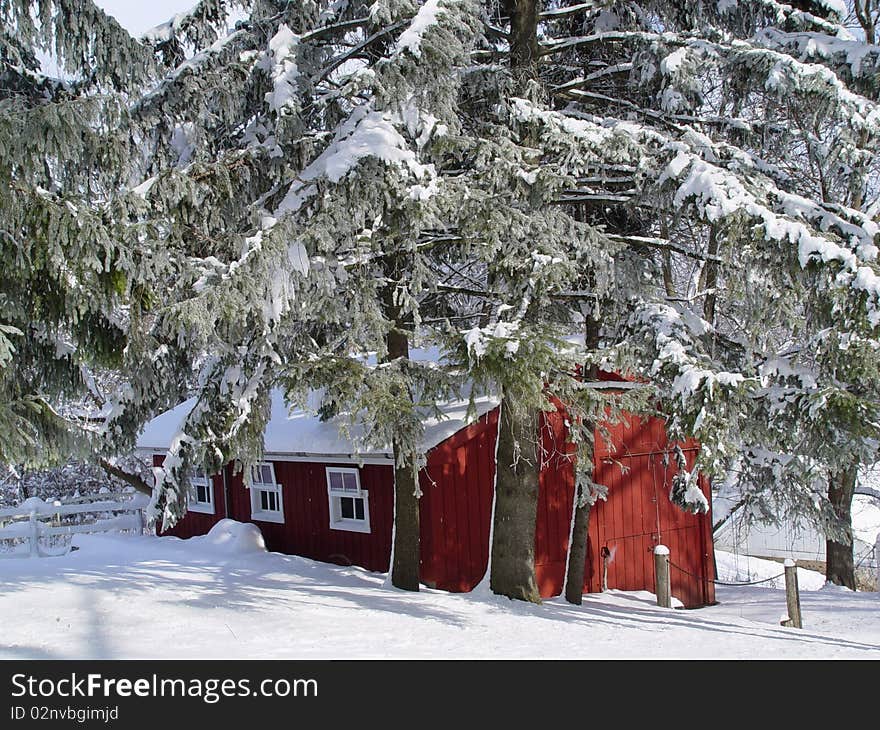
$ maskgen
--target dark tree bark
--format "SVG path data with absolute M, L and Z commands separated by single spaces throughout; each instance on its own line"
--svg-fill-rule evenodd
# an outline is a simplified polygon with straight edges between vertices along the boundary
M 416 495 L 416 484 L 414 470 L 408 462 L 403 468 L 395 466 L 395 500 L 393 562 L 392 569 L 392 583 L 395 587 L 411 591 L 419 591 L 420 544 L 419 531 L 419 504 Z M 398 454 L 398 447 L 395 442 L 394 449 L 395 460 Z
M 871 45 L 875 44 L 877 22 L 880 11 L 875 0 L 854 0 L 853 7 L 857 19 L 865 34 L 865 39 L 867 44 Z
M 713 258 L 717 256 L 719 250 L 717 228 L 713 224 L 710 229 L 707 254 L 708 258 L 704 265 L 702 287 L 706 293 L 704 301 L 704 319 L 714 326 L 717 297 L 718 262 Z
M 152 496 L 153 488 L 139 476 L 134 474 L 131 474 L 112 464 L 105 459 L 100 459 L 98 463 L 107 473 L 118 478 L 132 486 L 137 491 L 148 496 Z
M 581 606 L 582 601 L 588 538 L 591 504 L 585 502 L 581 505 L 583 500 L 579 498 L 574 505 L 575 512 L 569 551 L 565 593 L 566 602 Z M 580 496 L 580 486 L 577 492 Z
M 565 590 L 565 598 L 569 603 L 580 605 L 582 600 L 591 505 L 581 496 L 581 488 L 577 487 L 577 500 L 573 504 L 574 514 L 569 546 L 569 551 Z M 585 329 L 585 345 L 587 349 L 594 350 L 599 346 L 600 323 L 594 316 L 588 314 Z M 594 380 L 598 378 L 598 367 L 592 366 L 585 370 L 585 380 Z M 593 449 L 589 454 L 583 456 L 590 459 L 590 465 L 592 471 Z M 593 428 L 593 424 L 584 424 L 588 431 Z
M 521 74 L 526 74 L 536 66 L 539 55 L 539 47 L 537 37 L 537 28 L 539 9 L 538 0 L 505 0 L 505 10 L 511 20 L 510 43 L 510 65 Z
M 537 444 L 539 411 L 519 409 L 507 392 L 503 392 L 499 415 L 494 514 L 490 566 L 490 588 L 494 593 L 516 599 L 541 603 L 535 573 L 535 536 L 540 467 Z M 539 48 L 537 38 L 538 0 L 505 0 L 504 7 L 511 20 L 511 51 L 510 64 L 520 87 L 524 87 L 528 77 L 535 74 Z
M 538 424 L 538 411 L 516 412 L 505 395 L 501 403 L 499 416 L 494 514 L 490 577 L 490 588 L 494 593 L 516 599 L 541 603 L 535 573 L 535 534 L 540 465 L 537 446 Z
M 404 590 L 419 591 L 420 546 L 419 525 L 419 509 L 416 478 L 412 463 L 413 455 L 401 452 L 401 444 L 394 438 L 392 444 L 395 480 L 393 563 L 391 567 L 391 585 Z M 386 315 L 393 324 L 386 337 L 387 357 L 389 361 L 401 358 L 409 358 L 409 338 L 398 307 L 394 303 L 392 286 L 388 286 L 384 292 L 383 303 Z
M 855 591 L 855 576 L 853 554 L 851 508 L 857 480 L 857 470 L 854 466 L 830 475 L 828 496 L 835 513 L 843 522 L 848 538 L 848 543 L 838 542 L 830 539 L 826 539 L 826 579 L 834 584 L 848 587 Z

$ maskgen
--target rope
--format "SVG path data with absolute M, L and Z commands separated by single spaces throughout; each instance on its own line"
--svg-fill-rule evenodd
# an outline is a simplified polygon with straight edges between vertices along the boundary
M 717 585 L 732 586 L 742 586 L 755 585 L 772 581 L 774 581 L 779 578 L 784 577 L 784 572 L 775 576 L 765 579 L 747 582 L 725 582 L 713 579 L 711 579 L 711 582 Z M 690 572 L 670 561 L 671 566 L 686 574 L 699 580 L 706 580 L 701 576 L 696 575 Z

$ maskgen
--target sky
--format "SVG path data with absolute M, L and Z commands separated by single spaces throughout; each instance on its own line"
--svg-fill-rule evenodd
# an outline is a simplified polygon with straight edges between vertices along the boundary
M 152 0 L 148 2 L 127 0 L 94 0 L 96 4 L 118 20 L 132 35 L 139 36 L 147 30 L 168 20 L 175 14 L 189 9 L 194 6 L 197 0 Z

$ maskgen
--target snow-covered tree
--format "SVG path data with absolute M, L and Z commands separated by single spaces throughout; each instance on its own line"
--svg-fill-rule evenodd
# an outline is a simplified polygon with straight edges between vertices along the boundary
M 548 68 L 565 113 L 625 127 L 647 153 L 636 169 L 652 172 L 620 193 L 617 220 L 624 222 L 630 264 L 657 282 L 653 296 L 622 297 L 616 337 L 621 365 L 651 379 L 664 395 L 672 435 L 698 437 L 704 443 L 696 467 L 719 477 L 736 461 L 753 507 L 767 515 L 809 514 L 837 537 L 848 531 L 836 484 L 876 447 L 877 393 L 874 372 L 878 320 L 877 233 L 870 202 L 876 198 L 877 107 L 874 65 L 877 49 L 850 35 L 841 24 L 846 11 L 841 3 L 819 2 L 800 6 L 744 1 L 728 3 L 644 2 L 597 5 L 583 12 L 563 8 L 547 13 L 563 27 L 546 40 Z M 675 490 L 687 508 L 706 508 L 698 492 L 685 482 Z M 609 217 L 607 196 L 596 216 Z
M 118 194 L 127 185 L 127 163 L 136 149 L 124 126 L 127 111 L 123 93 L 134 87 L 158 67 L 153 56 L 91 2 L 79 0 L 4 1 L 0 3 L 0 181 L 0 258 L 3 262 L 0 278 L 0 462 L 36 465 L 65 461 L 73 452 L 86 453 L 90 446 L 72 405 L 89 390 L 89 368 L 119 365 L 126 335 L 124 301 L 148 268 L 149 251 L 139 249 L 118 213 Z M 43 72 L 40 58 L 50 57 L 61 71 L 58 79 Z
M 4 21 L 0 172 L 14 193 L 0 202 L 0 245 L 13 262 L 0 289 L 0 371 L 8 405 L 0 405 L 0 458 L 29 456 L 15 437 L 23 409 L 34 406 L 30 423 L 59 423 L 46 396 L 88 382 L 83 366 L 112 365 L 124 374 L 104 422 L 103 455 L 126 450 L 146 420 L 190 395 L 195 402 L 157 475 L 152 514 L 170 525 L 183 516 L 188 473 L 194 465 L 214 471 L 232 460 L 245 469 L 260 458 L 272 387 L 283 387 L 291 403 L 323 387 L 323 411 L 365 424 L 364 445 L 392 445 L 395 457 L 394 584 L 418 588 L 418 477 L 423 416 L 454 391 L 470 386 L 498 391 L 502 400 L 490 579 L 497 593 L 537 601 L 533 559 L 540 413 L 564 402 L 569 413 L 578 473 L 572 555 L 582 554 L 589 505 L 604 493 L 591 476 L 593 424 L 623 402 L 583 383 L 582 374 L 609 366 L 651 383 L 674 438 L 697 437 L 703 444 L 695 469 L 680 471 L 670 497 L 692 511 L 709 508 L 695 482 L 698 469 L 716 477 L 738 463 L 752 505 L 811 514 L 845 536 L 846 525 L 812 475 L 842 474 L 876 447 L 876 352 L 880 305 L 876 239 L 877 49 L 844 29 L 842 6 L 828 0 L 786 6 L 772 0 L 611 2 L 436 0 L 203 2 L 135 41 L 86 0 L 0 2 Z M 48 48 L 69 71 L 65 81 L 42 77 L 33 49 Z M 412 344 L 442 345 L 445 365 L 410 360 Z M 245 9 L 244 18 L 230 28 L 233 7 Z

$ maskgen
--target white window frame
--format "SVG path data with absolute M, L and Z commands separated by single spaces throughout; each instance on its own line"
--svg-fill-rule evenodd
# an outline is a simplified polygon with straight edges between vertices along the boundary
M 190 488 L 188 494 L 187 507 L 188 511 L 207 514 L 215 514 L 215 504 L 213 479 L 202 470 L 196 470 L 191 474 L 190 481 Z M 198 489 L 199 485 L 207 489 L 208 502 L 204 502 L 198 501 Z
M 370 533 L 369 496 L 367 490 L 362 489 L 358 468 L 327 466 L 325 470 L 328 494 L 328 501 L 331 529 L 363 533 Z M 341 498 L 353 498 L 363 500 L 364 510 L 364 520 L 342 517 Z M 330 477 L 332 473 L 354 474 L 357 482 L 357 490 L 353 491 L 332 489 Z
M 251 467 L 251 482 L 249 486 L 251 510 L 251 519 L 257 521 L 280 523 L 285 523 L 282 485 L 277 482 L 273 462 L 261 462 Z M 278 511 L 262 509 L 260 492 L 275 493 L 278 506 Z M 268 466 L 270 470 L 272 483 L 254 481 L 254 471 L 257 467 L 261 469 Z

